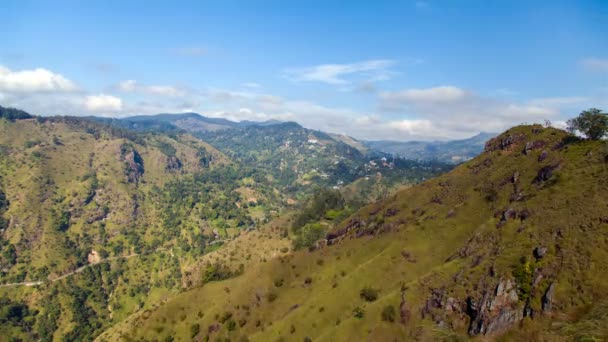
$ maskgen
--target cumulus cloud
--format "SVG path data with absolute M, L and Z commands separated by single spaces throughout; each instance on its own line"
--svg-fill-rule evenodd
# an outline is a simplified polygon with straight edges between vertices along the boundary
M 130 92 L 161 96 L 170 97 L 181 97 L 186 95 L 188 91 L 173 86 L 161 85 L 147 85 L 141 84 L 134 80 L 126 80 L 118 84 L 118 90 L 125 92 Z
M 431 88 L 419 89 L 406 89 L 401 91 L 381 93 L 379 97 L 379 106 L 382 111 L 400 114 L 431 122 L 433 126 L 433 131 L 449 137 L 463 137 L 480 131 L 499 132 L 513 125 L 524 123 L 541 122 L 545 119 L 552 119 L 560 115 L 560 109 L 567 105 L 579 104 L 587 99 L 581 97 L 553 98 L 536 99 L 521 103 L 507 102 L 496 98 L 483 96 L 468 90 L 453 86 L 440 86 Z
M 585 68 L 591 71 L 604 72 L 608 72 L 608 58 L 601 58 L 592 57 L 588 58 L 585 58 L 581 60 L 581 65 Z
M 48 92 L 73 92 L 79 90 L 75 83 L 61 75 L 42 68 L 27 70 L 13 71 L 0 65 L 0 91 L 11 93 L 25 93 Z
M 342 85 L 351 83 L 348 77 L 356 75 L 363 76 L 374 81 L 389 80 L 394 73 L 389 69 L 395 64 L 393 60 L 380 59 L 378 60 L 371 60 L 347 64 L 325 64 L 301 68 L 288 68 L 283 71 L 283 77 L 293 81 L 312 81 L 321 82 L 334 85 Z
M 97 95 L 90 95 L 85 97 L 84 105 L 86 109 L 92 112 L 116 112 L 121 111 L 123 107 L 123 103 L 121 99 L 117 97 L 103 94 Z

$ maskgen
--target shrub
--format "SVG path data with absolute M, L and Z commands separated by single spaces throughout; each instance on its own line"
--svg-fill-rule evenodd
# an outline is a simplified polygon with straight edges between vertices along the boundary
M 393 305 L 388 305 L 386 306 L 385 306 L 381 314 L 382 318 L 383 321 L 392 322 L 396 321 L 395 320 L 396 315 L 396 311 Z
M 366 301 L 371 302 L 375 301 L 378 297 L 378 290 L 370 287 L 364 287 L 360 292 L 360 297 Z
M 364 309 L 363 309 L 360 307 L 355 307 L 357 308 L 353 309 L 353 313 L 354 317 L 359 318 L 357 319 L 362 319 L 364 317 L 365 313 Z
M 190 326 L 190 332 L 192 339 L 200 333 L 200 325 L 201 324 L 197 323 Z

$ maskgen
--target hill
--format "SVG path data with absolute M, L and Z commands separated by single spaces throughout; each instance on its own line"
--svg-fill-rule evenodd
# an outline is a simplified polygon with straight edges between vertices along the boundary
M 339 187 L 336 182 L 326 186 L 322 176 L 294 177 L 292 182 L 273 177 L 264 161 L 285 158 L 283 165 L 301 167 L 307 163 L 299 154 L 311 157 L 317 155 L 324 162 L 347 147 L 308 148 L 308 142 L 289 152 L 273 149 L 275 142 L 257 147 L 266 159 L 248 159 L 236 154 L 227 155 L 199 138 L 179 129 L 126 129 L 109 120 L 69 117 L 35 117 L 19 110 L 0 108 L 0 301 L 0 335 L 25 340 L 91 340 L 113 325 L 140 311 L 149 309 L 189 288 L 211 281 L 235 277 L 250 268 L 289 252 L 291 214 L 308 202 L 307 195 L 328 187 L 348 190 L 348 213 L 367 203 L 368 199 L 386 195 L 394 187 L 428 178 L 442 171 L 443 167 L 398 160 L 392 163 L 378 159 L 376 165 L 359 154 L 342 153 L 343 163 L 352 163 L 374 177 L 360 177 L 355 186 L 350 186 L 347 178 Z M 271 124 L 254 128 L 280 141 L 303 129 L 296 124 Z M 302 186 L 297 203 L 293 199 L 295 186 Z M 281 133 L 271 133 L 283 125 L 292 127 Z M 254 130 L 253 125 L 225 131 Z M 255 155 L 255 147 L 245 150 Z
M 209 118 L 196 113 L 182 113 L 174 114 L 164 113 L 166 114 L 147 115 L 133 116 L 119 119 L 113 118 L 101 118 L 93 117 L 93 119 L 127 129 L 138 131 L 156 131 L 167 132 L 180 130 L 192 133 L 209 131 L 212 132 L 242 127 L 257 126 L 270 126 L 281 122 L 274 120 L 261 122 L 249 121 L 236 122 L 221 118 Z
M 443 142 L 439 141 L 426 142 L 420 141 L 409 141 L 405 142 L 393 141 L 364 141 L 363 143 L 366 147 L 407 159 L 428 161 L 433 160 L 448 163 L 456 164 L 473 158 L 483 151 L 483 147 L 488 140 L 498 135 L 494 133 L 480 133 L 468 139 L 448 141 Z
M 99 341 L 163 339 L 171 335 L 174 339 L 289 340 L 460 340 L 479 335 L 498 340 L 600 340 L 608 338 L 608 305 L 605 296 L 608 286 L 602 275 L 608 270 L 608 148 L 603 141 L 582 141 L 559 130 L 536 125 L 515 127 L 488 142 L 483 153 L 446 174 L 400 192 L 387 199 L 362 208 L 331 230 L 309 250 L 300 250 L 251 266 L 242 275 L 226 280 L 208 282 L 147 310 L 139 312 L 101 336 Z

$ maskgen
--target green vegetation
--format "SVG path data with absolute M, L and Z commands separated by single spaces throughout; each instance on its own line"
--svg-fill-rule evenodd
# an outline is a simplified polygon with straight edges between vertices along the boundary
M 371 302 L 375 301 L 378 297 L 378 290 L 370 287 L 364 287 L 360 292 L 360 297 L 366 301 Z
M 572 132 L 580 132 L 589 139 L 594 140 L 599 140 L 608 134 L 608 113 L 603 113 L 600 109 L 592 108 L 582 112 L 578 117 L 568 120 L 568 130 Z
M 396 316 L 396 311 L 393 305 L 388 305 L 383 308 L 381 315 L 382 320 L 388 322 L 395 322 Z
M 377 340 L 443 340 L 466 340 L 469 336 L 486 333 L 488 339 L 519 340 L 551 340 L 583 338 L 606 339 L 606 316 L 602 308 L 608 288 L 600 270 L 608 269 L 608 228 L 604 209 L 608 204 L 605 142 L 576 140 L 561 130 L 534 125 L 515 127 L 490 141 L 482 155 L 444 175 L 393 194 L 387 194 L 384 200 L 363 207 L 336 224 L 328 210 L 295 226 L 319 225 L 327 229 L 328 245 L 311 250 L 303 248 L 290 254 L 277 253 L 274 259 L 268 258 L 249 264 L 241 276 L 207 284 L 175 296 L 146 317 L 140 315 L 105 332 L 101 337 L 111 341 L 122 334 L 134 339 L 151 339 L 155 336 L 150 327 L 183 311 L 190 313 L 205 307 L 204 317 L 187 318 L 173 333 L 176 339 L 188 339 L 190 324 L 200 323 L 202 328 L 216 326 L 223 312 L 230 311 L 235 322 L 245 319 L 252 323 L 230 330 L 226 323 L 206 332 L 210 340 L 227 337 L 234 341 L 245 335 L 252 341 L 274 340 L 281 336 L 296 340 L 354 340 L 364 335 Z M 345 187 L 340 191 L 347 207 L 351 192 Z M 361 288 L 372 279 L 373 287 Z
M 33 116 L 28 113 L 18 109 L 13 108 L 9 108 L 0 106 L 0 118 L 3 118 L 8 120 L 11 121 L 27 119 L 31 119 L 35 117 Z

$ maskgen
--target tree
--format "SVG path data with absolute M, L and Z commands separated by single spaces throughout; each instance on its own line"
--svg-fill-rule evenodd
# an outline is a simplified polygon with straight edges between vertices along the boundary
M 591 108 L 582 112 L 578 117 L 568 120 L 568 131 L 573 132 L 579 132 L 586 136 L 589 139 L 594 140 L 598 140 L 604 137 L 608 132 L 608 114 L 601 112 L 601 110 L 595 108 Z

